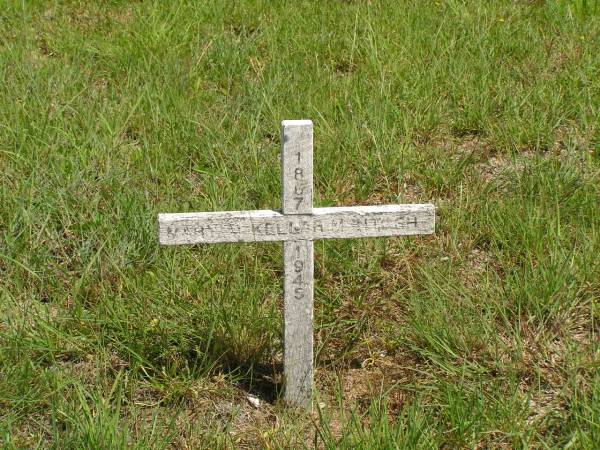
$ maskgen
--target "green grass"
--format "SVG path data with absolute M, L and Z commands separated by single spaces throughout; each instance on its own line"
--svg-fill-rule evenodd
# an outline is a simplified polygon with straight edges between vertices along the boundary
M 597 448 L 600 437 L 600 385 L 598 333 L 600 285 L 600 2 L 594 0 L 516 1 L 441 1 L 221 2 L 27 1 L 3 0 L 0 6 L 0 445 L 6 448 L 313 448 Z M 156 233 L 156 213 L 280 207 L 279 122 L 308 117 L 315 123 L 315 206 L 433 201 L 439 209 L 436 235 L 426 237 L 318 242 L 315 247 L 316 411 L 310 415 L 281 405 L 282 255 L 280 243 L 159 248 Z M 250 392 L 263 400 L 256 410 L 245 399 Z

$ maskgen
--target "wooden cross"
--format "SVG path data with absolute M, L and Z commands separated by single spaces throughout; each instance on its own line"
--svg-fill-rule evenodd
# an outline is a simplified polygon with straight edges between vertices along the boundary
M 354 238 L 430 234 L 434 232 L 435 218 L 435 207 L 431 204 L 417 204 L 313 208 L 313 125 L 311 120 L 286 120 L 281 123 L 282 211 L 267 210 L 158 214 L 159 240 L 162 245 L 238 242 L 284 241 L 284 353 L 285 401 L 295 406 L 310 408 L 312 395 L 313 369 L 313 241 L 317 239 Z

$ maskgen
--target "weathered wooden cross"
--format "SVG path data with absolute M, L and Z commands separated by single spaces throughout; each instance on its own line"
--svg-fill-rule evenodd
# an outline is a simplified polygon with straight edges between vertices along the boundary
M 311 120 L 286 120 L 281 123 L 282 211 L 265 210 L 158 214 L 159 238 L 161 245 L 172 245 L 208 243 L 284 241 L 284 354 L 285 400 L 292 405 L 310 408 L 312 395 L 313 367 L 313 239 L 353 238 L 429 234 L 434 233 L 435 209 L 433 204 L 417 204 L 313 208 L 313 125 Z

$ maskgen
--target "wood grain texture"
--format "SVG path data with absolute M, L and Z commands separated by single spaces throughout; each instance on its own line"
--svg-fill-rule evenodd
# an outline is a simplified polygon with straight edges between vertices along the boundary
M 190 213 L 158 214 L 159 241 L 162 245 L 170 245 L 231 242 L 252 242 L 333 239 L 430 234 L 434 232 L 435 222 L 435 207 L 431 204 L 406 204 L 396 205 L 314 208 L 310 215 L 285 215 L 278 211 L 270 210 Z
M 281 163 L 282 185 L 282 213 L 287 214 L 308 214 L 312 211 L 313 194 L 313 125 L 311 120 L 286 120 L 281 122 Z
M 312 230 L 311 219 L 304 220 L 312 211 L 313 167 L 313 124 L 309 119 L 300 121 L 282 121 L 281 126 L 282 212 L 286 217 L 287 223 L 277 229 L 292 235 L 298 234 L 294 240 L 284 242 L 284 368 L 285 390 L 284 399 L 288 404 L 302 408 L 311 408 L 313 373 L 313 246 L 312 238 L 302 239 L 302 230 Z M 265 229 L 269 227 L 267 222 Z
M 313 249 L 313 242 L 305 240 L 284 242 L 284 358 L 285 392 L 284 397 L 286 402 L 297 407 L 306 408 L 311 408 L 313 376 L 313 270 L 314 266 Z
M 239 242 L 284 241 L 284 353 L 285 401 L 291 405 L 311 409 L 313 377 L 313 299 L 314 253 L 313 240 L 430 234 L 435 230 L 435 207 L 431 204 L 422 204 L 313 208 L 313 125 L 311 120 L 294 120 L 281 122 L 282 212 L 270 210 L 159 214 L 158 219 L 159 242 L 164 245 Z

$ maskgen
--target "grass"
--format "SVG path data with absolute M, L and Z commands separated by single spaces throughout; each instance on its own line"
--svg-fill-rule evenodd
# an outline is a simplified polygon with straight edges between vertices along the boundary
M 3 1 L 0 13 L 0 443 L 6 448 L 596 448 L 600 439 L 600 386 L 598 332 L 600 288 L 600 33 L 600 2 L 593 0 L 520 1 L 284 2 Z M 279 243 L 159 248 L 155 224 L 157 212 L 279 208 L 279 121 L 310 117 L 315 123 L 315 206 L 431 201 L 438 207 L 439 221 L 434 237 L 317 242 L 315 336 L 317 359 L 315 413 L 290 410 L 280 403 L 282 252 Z M 245 401 L 249 393 L 263 400 L 259 409 Z

